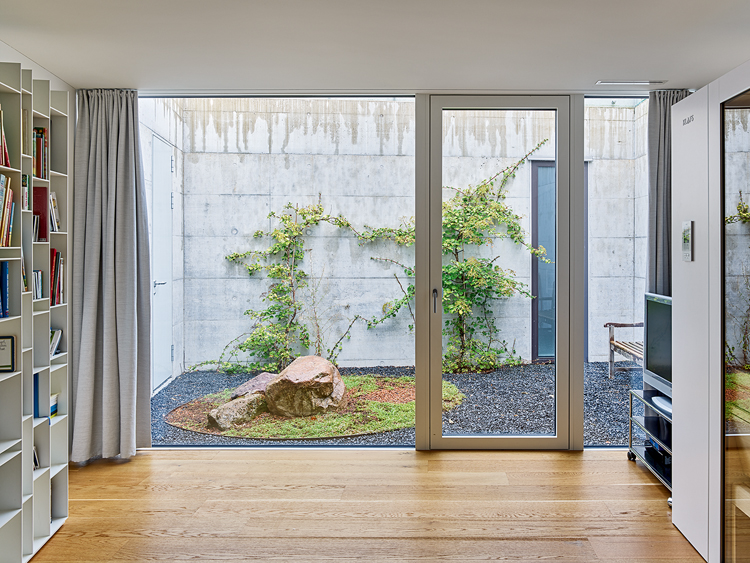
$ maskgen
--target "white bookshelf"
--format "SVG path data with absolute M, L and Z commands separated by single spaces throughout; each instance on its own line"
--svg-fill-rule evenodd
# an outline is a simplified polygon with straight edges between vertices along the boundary
M 51 90 L 49 81 L 35 79 L 31 71 L 15 63 L 0 63 L 0 103 L 3 113 L 3 122 L 10 159 L 10 166 L 0 166 L 0 173 L 10 179 L 14 205 L 10 246 L 0 247 L 0 261 L 8 261 L 9 279 L 9 317 L 0 318 L 0 336 L 13 336 L 15 340 L 15 372 L 0 372 L 0 547 L 0 563 L 28 562 L 60 527 L 68 515 L 68 462 L 69 456 L 68 415 L 69 396 L 68 357 L 69 314 L 67 300 L 69 272 L 68 216 L 70 187 L 68 178 L 70 111 L 69 92 Z M 51 232 L 48 225 L 39 241 L 33 241 L 33 215 L 42 212 L 41 221 L 48 221 L 49 208 L 34 209 L 34 196 L 48 203 L 51 190 L 56 194 L 60 216 L 60 232 Z M 65 261 L 62 304 L 50 306 L 50 249 L 57 249 Z M 33 174 L 33 127 L 45 127 L 48 131 L 47 173 Z M 31 290 L 32 270 L 41 270 L 43 279 L 41 298 L 34 299 Z M 59 352 L 50 357 L 50 328 L 64 330 Z M 29 175 L 29 210 L 22 210 L 22 175 Z M 57 416 L 50 418 L 50 393 L 59 393 Z M 23 288 L 22 259 L 26 270 L 28 291 Z M 35 470 L 33 463 L 34 446 L 41 466 Z

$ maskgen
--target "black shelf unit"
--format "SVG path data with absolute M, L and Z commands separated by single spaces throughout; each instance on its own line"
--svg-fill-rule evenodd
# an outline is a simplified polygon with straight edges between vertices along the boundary
M 640 460 L 671 493 L 672 489 L 672 452 L 671 445 L 672 423 L 671 416 L 658 408 L 652 400 L 655 395 L 662 395 L 655 391 L 631 390 L 629 400 L 629 436 L 628 459 L 632 461 Z M 633 415 L 634 399 L 643 405 L 644 415 Z M 638 429 L 645 437 L 642 443 L 634 443 L 634 428 Z

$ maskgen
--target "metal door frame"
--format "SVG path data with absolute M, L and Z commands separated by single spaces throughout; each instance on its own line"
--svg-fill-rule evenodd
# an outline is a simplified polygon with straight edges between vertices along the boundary
M 527 96 L 481 95 L 441 95 L 417 94 L 416 99 L 416 324 L 416 446 L 418 450 L 435 449 L 583 449 L 583 329 L 584 325 L 583 186 L 583 95 Z M 557 284 L 556 436 L 442 436 L 442 311 L 432 307 L 432 290 L 437 289 L 442 296 L 442 113 L 444 109 L 518 109 L 555 110 L 557 114 L 556 130 L 557 216 Z

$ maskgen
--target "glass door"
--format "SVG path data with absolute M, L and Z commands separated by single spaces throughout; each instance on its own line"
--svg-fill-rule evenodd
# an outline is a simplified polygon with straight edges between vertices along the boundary
M 430 347 L 430 448 L 568 448 L 569 379 L 568 368 L 568 324 L 569 286 L 568 180 L 569 176 L 569 98 L 565 96 L 492 97 L 436 96 L 430 97 L 430 274 L 431 300 Z

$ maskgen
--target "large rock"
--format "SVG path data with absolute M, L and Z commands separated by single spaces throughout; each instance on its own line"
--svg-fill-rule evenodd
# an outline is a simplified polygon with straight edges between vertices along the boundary
M 265 396 L 261 393 L 253 393 L 230 401 L 209 412 L 208 417 L 208 426 L 223 430 L 227 430 L 234 424 L 248 422 L 260 414 L 268 410 L 266 405 Z
M 271 381 L 278 375 L 273 373 L 263 372 L 237 387 L 233 392 L 231 396 L 231 401 L 247 394 L 256 392 L 265 393 L 266 387 L 270 381 Z
M 273 380 L 266 386 L 266 399 L 270 413 L 287 417 L 295 417 L 308 416 L 337 408 L 344 394 L 345 386 L 337 368 L 330 362 L 318 356 L 304 356 L 296 359 Z

